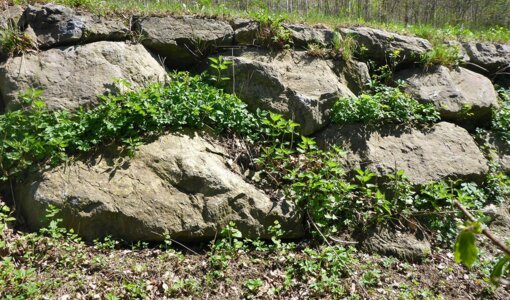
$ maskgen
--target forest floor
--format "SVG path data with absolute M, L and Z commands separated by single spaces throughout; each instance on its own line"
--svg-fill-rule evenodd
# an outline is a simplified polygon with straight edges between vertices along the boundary
M 497 288 L 489 283 L 488 277 L 493 263 L 488 254 L 470 270 L 454 262 L 452 250 L 436 248 L 428 258 L 421 262 L 414 263 L 362 252 L 349 245 L 317 245 L 307 241 L 296 243 L 277 240 L 252 242 L 233 239 L 223 239 L 210 244 L 194 245 L 184 245 L 170 241 L 160 244 L 139 243 L 130 245 L 109 239 L 86 244 L 74 235 L 59 227 L 51 225 L 41 233 L 25 233 L 7 229 L 4 236 L 5 247 L 0 249 L 3 258 L 0 264 L 0 299 L 172 299 L 176 298 L 211 299 L 510 299 L 510 292 L 502 287 Z

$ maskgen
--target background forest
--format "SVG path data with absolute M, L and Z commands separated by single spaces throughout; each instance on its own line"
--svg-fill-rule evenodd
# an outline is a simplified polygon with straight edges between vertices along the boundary
M 348 19 L 361 19 L 374 22 L 402 22 L 406 24 L 429 24 L 437 26 L 462 24 L 477 27 L 496 26 L 510 26 L 510 0 L 385 0 L 257 0 L 253 1 L 247 0 L 234 1 L 230 0 L 185 0 L 183 1 L 165 1 L 169 2 L 179 2 L 191 5 L 221 5 L 242 10 L 252 10 L 258 8 L 267 8 L 274 12 L 281 12 L 305 14 L 321 14 Z

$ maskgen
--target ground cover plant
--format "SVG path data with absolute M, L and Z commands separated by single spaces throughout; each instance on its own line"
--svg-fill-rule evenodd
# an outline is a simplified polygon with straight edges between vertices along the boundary
M 169 239 L 159 245 L 133 244 L 118 241 L 113 244 L 111 239 L 99 240 L 91 244 L 85 243 L 71 232 L 60 226 L 58 211 L 51 209 L 47 217 L 54 222 L 39 233 L 26 234 L 12 229 L 9 222 L 10 214 L 2 203 L 1 223 L 3 243 L 0 247 L 2 258 L 0 265 L 0 297 L 7 299 L 33 299 L 69 297 L 75 299 L 87 299 L 93 297 L 114 299 L 208 298 L 212 299 L 237 298 L 316 298 L 377 299 L 383 297 L 403 299 L 440 299 L 463 296 L 462 289 L 453 289 L 450 281 L 455 281 L 455 285 L 468 289 L 470 294 L 482 297 L 498 297 L 487 284 L 477 279 L 484 272 L 470 273 L 445 258 L 447 253 L 439 253 L 431 259 L 430 264 L 443 264 L 444 268 L 435 270 L 424 265 L 415 265 L 389 257 L 363 254 L 350 246 L 303 243 L 298 244 L 281 241 L 277 223 L 273 227 L 273 237 L 271 241 L 243 240 L 234 225 L 227 226 L 218 239 L 205 247 L 182 248 Z
M 338 100 L 332 108 L 332 122 L 340 124 L 358 123 L 371 124 L 382 124 L 386 123 L 403 124 L 424 124 L 437 122 L 439 119 L 439 113 L 431 103 L 422 104 L 405 93 L 401 91 L 399 87 L 389 87 L 375 83 L 372 87 L 371 91 L 363 94 L 357 97 L 346 97 Z
M 0 115 L 0 131 L 3 135 L 0 145 L 1 170 L 1 179 L 5 180 L 9 177 L 20 173 L 34 165 L 43 164 L 55 165 L 63 161 L 70 155 L 92 151 L 100 145 L 116 143 L 131 153 L 143 140 L 159 135 L 169 130 L 178 130 L 184 128 L 202 128 L 206 126 L 213 128 L 219 133 L 228 131 L 240 134 L 247 138 L 256 139 L 262 131 L 262 125 L 254 114 L 248 112 L 244 103 L 234 96 L 228 94 L 206 83 L 207 79 L 199 75 L 193 76 L 188 73 L 172 73 L 167 83 L 153 84 L 140 91 L 102 97 L 98 105 L 91 109 L 82 109 L 72 112 L 64 110 L 54 111 L 47 109 L 40 97 L 41 91 L 31 90 L 19 95 L 23 109 Z

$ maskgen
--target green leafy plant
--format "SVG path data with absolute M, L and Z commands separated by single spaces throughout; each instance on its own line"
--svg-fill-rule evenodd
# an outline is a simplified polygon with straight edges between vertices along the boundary
M 223 74 L 228 68 L 232 63 L 232 61 L 226 60 L 222 56 L 216 57 L 218 58 L 209 57 L 210 62 L 209 67 L 214 71 L 214 75 L 211 75 L 211 80 L 215 83 L 217 87 L 221 87 L 221 84 L 225 81 L 227 81 L 231 79 L 228 77 L 224 77 Z
M 300 259 L 293 260 L 291 266 L 287 272 L 289 277 L 298 278 L 307 278 L 310 283 L 310 287 L 317 295 L 326 294 L 337 296 L 342 296 L 345 292 L 341 282 L 343 277 L 347 276 L 350 272 L 349 267 L 355 260 L 351 257 L 355 250 L 350 248 L 349 249 L 339 246 L 325 246 L 318 249 L 313 249 L 308 247 L 304 249 L 305 256 Z
M 246 105 L 239 99 L 205 83 L 206 75 L 191 76 L 187 73 L 172 73 L 167 84 L 153 84 L 139 91 L 131 91 L 121 94 L 103 96 L 96 107 L 89 109 L 79 109 L 73 112 L 62 110 L 48 110 L 41 99 L 39 91 L 30 91 L 19 96 L 24 109 L 0 114 L 0 180 L 5 180 L 11 176 L 18 175 L 27 170 L 37 168 L 41 165 L 56 165 L 66 160 L 69 156 L 88 152 L 105 144 L 117 144 L 121 150 L 131 154 L 144 139 L 160 135 L 168 131 L 177 131 L 186 128 L 198 129 L 207 126 L 214 128 L 218 133 L 236 133 L 250 140 L 258 139 L 265 131 L 265 126 L 261 121 L 268 114 L 260 111 L 258 115 L 248 112 Z
M 420 103 L 403 92 L 398 88 L 382 86 L 376 86 L 373 94 L 363 94 L 358 97 L 348 97 L 340 99 L 335 103 L 331 114 L 333 122 L 341 124 L 356 123 L 364 123 L 381 124 L 385 123 L 408 124 L 432 123 L 439 120 L 439 113 L 432 104 L 424 104 Z
M 285 49 L 290 48 L 293 43 L 290 31 L 283 26 L 283 22 L 285 21 L 285 17 L 278 15 L 272 15 L 267 9 L 258 12 L 255 16 L 255 18 L 259 23 L 259 29 L 257 37 L 264 45 L 277 49 Z
M 502 282 L 508 283 L 507 277 L 510 275 L 510 247 L 496 237 L 494 235 L 483 223 L 475 218 L 459 201 L 455 200 L 454 203 L 457 208 L 463 212 L 467 220 L 464 225 L 460 226 L 460 230 L 454 246 L 454 255 L 456 262 L 460 263 L 461 262 L 469 268 L 478 260 L 479 252 L 476 242 L 476 236 L 482 234 L 489 239 L 492 244 L 502 252 L 502 254 L 499 258 L 494 266 L 490 276 L 491 281 L 495 284 Z
M 256 279 L 250 279 L 246 281 L 245 285 L 248 290 L 253 293 L 257 291 L 259 288 L 263 286 L 264 282 L 263 280 L 259 278 L 254 278 Z

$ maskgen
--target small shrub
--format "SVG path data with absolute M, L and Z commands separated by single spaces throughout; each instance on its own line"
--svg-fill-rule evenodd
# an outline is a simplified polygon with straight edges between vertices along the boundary
M 408 124 L 431 123 L 439 120 L 439 113 L 432 104 L 422 104 L 401 91 L 397 88 L 382 86 L 378 86 L 373 94 L 363 94 L 358 97 L 349 97 L 343 98 L 337 101 L 334 106 L 331 113 L 333 122 L 341 124 L 354 123 L 371 123 L 380 124 L 387 123 Z

